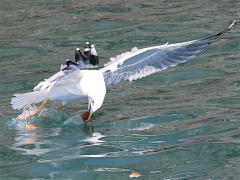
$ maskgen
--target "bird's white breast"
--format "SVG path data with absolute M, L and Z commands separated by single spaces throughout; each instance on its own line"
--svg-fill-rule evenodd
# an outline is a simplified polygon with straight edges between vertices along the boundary
M 72 73 L 65 76 L 52 87 L 49 92 L 50 99 L 54 101 L 60 101 L 63 103 L 71 102 L 71 101 L 79 99 L 79 98 L 88 97 L 93 99 L 98 103 L 102 105 L 106 92 L 106 89 L 103 75 L 101 71 L 95 70 L 77 70 Z
M 92 111 L 95 111 L 101 107 L 105 97 L 106 92 L 106 88 L 104 78 L 102 72 L 98 70 L 88 70 L 81 72 L 84 74 L 82 79 L 81 82 L 81 86 L 83 87 L 83 91 L 86 93 L 89 98 L 89 101 L 94 101 L 94 106 L 92 106 Z

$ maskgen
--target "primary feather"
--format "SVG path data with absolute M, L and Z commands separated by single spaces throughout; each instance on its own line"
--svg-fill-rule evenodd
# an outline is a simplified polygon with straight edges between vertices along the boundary
M 175 66 L 178 64 L 183 63 L 199 54 L 205 47 L 218 39 L 226 32 L 230 30 L 236 21 L 234 21 L 228 28 L 221 32 L 214 35 L 209 36 L 199 39 L 191 41 L 181 43 L 173 44 L 167 44 L 159 46 L 150 47 L 142 49 L 133 48 L 130 52 L 123 53 L 115 58 L 113 58 L 111 62 L 107 63 L 103 69 L 101 69 L 104 74 L 105 81 L 107 85 L 115 84 L 124 81 L 128 80 L 129 81 L 136 80 L 140 78 L 145 77 L 159 71 L 166 69 L 166 68 Z

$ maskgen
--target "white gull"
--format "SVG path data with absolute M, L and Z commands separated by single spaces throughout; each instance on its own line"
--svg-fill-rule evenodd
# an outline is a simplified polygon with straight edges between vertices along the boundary
M 195 40 L 181 43 L 171 44 L 167 44 L 140 49 L 134 48 L 130 51 L 122 54 L 110 59 L 110 62 L 106 64 L 103 68 L 96 70 L 92 69 L 90 70 L 77 68 L 72 64 L 69 69 L 60 71 L 48 79 L 41 82 L 34 88 L 32 92 L 20 94 L 14 94 L 11 100 L 12 109 L 22 109 L 33 104 L 43 102 L 41 106 L 34 112 L 29 115 L 34 115 L 38 113 L 51 101 L 56 101 L 64 105 L 69 102 L 80 99 L 84 97 L 88 98 L 88 110 L 80 115 L 84 121 L 89 120 L 92 114 L 102 106 L 106 92 L 106 87 L 123 81 L 130 81 L 139 79 L 163 70 L 169 67 L 173 67 L 178 64 L 183 63 L 199 54 L 206 46 L 221 38 L 224 33 L 229 31 L 232 28 L 236 21 L 234 21 L 229 27 L 219 33 Z

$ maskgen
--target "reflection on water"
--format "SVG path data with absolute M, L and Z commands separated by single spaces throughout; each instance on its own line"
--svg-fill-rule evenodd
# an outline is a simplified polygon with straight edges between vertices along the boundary
M 17 118 L 18 112 L 12 110 L 9 104 L 12 94 L 29 91 L 41 80 L 54 74 L 64 60 L 68 58 L 73 59 L 73 50 L 77 47 L 81 48 L 85 41 L 89 40 L 96 44 L 102 66 L 111 57 L 129 50 L 135 46 L 140 48 L 159 44 L 180 42 L 192 39 L 221 30 L 227 26 L 239 16 L 240 1 L 219 2 L 203 0 L 198 2 L 178 1 L 103 1 L 41 1 L 37 2 L 27 1 L 9 1 L 3 0 L 0 4 L 0 135 L 0 179 L 48 179 L 111 179 L 128 179 L 130 174 L 136 171 L 143 175 L 138 179 L 239 179 L 239 107 L 240 103 L 239 94 L 239 24 L 220 41 L 212 45 L 204 52 L 192 61 L 132 83 L 122 83 L 109 89 L 103 106 L 93 117 L 93 121 L 86 125 L 80 121 L 79 113 L 87 107 L 86 102 L 71 105 L 60 111 L 55 110 L 50 107 L 41 112 L 38 116 L 32 117 L 22 121 Z M 25 128 L 25 124 L 32 124 L 40 128 L 29 130 Z

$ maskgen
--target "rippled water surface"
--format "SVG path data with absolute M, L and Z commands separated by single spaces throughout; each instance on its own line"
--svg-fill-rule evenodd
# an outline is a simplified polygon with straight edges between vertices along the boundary
M 135 171 L 142 175 L 136 179 L 239 179 L 240 175 L 240 110 L 240 81 L 239 24 L 220 41 L 208 47 L 201 55 L 189 62 L 142 79 L 134 82 L 125 82 L 109 88 L 103 107 L 93 117 L 93 121 L 86 126 L 81 122 L 78 115 L 79 111 L 86 109 L 86 102 L 72 104 L 59 111 L 50 106 L 35 117 L 30 118 L 26 121 L 21 121 L 16 118 L 20 112 L 12 110 L 10 106 L 11 94 L 30 91 L 40 80 L 49 77 L 57 71 L 65 59 L 74 57 L 73 52 L 76 47 L 82 47 L 85 41 L 89 40 L 96 45 L 102 66 L 110 57 L 129 50 L 135 46 L 140 48 L 167 43 L 175 43 L 190 40 L 220 31 L 229 25 L 235 19 L 239 18 L 240 1 L 236 0 L 228 1 L 164 1 L 160 0 L 150 1 L 142 0 L 138 1 L 128 0 L 105 1 L 69 0 L 43 0 L 39 1 L 25 0 L 1 0 L 0 5 L 0 179 L 129 179 L 129 175 Z M 29 122 L 39 127 L 34 130 L 27 130 L 23 127 Z

